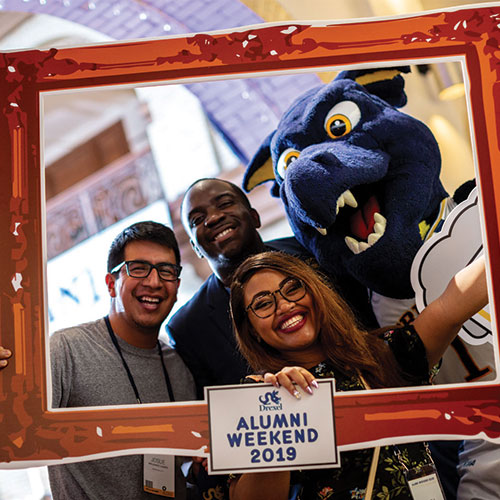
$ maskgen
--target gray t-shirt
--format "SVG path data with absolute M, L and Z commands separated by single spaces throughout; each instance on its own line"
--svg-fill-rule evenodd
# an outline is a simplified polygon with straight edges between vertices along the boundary
M 119 355 L 109 336 L 104 319 L 95 321 L 59 331 L 53 334 L 50 341 L 52 380 L 52 407 L 74 407 L 137 404 L 136 398 Z M 143 455 L 131 455 L 50 466 L 49 475 L 54 500 L 105 499 L 157 499 L 161 497 L 143 491 Z M 142 403 L 169 402 L 169 396 L 158 350 L 137 348 L 128 344 L 117 335 L 117 341 L 134 378 Z M 162 351 L 176 401 L 195 399 L 194 383 L 191 375 L 176 352 L 162 342 Z M 176 478 L 176 499 L 180 500 L 186 497 L 185 481 L 179 467 L 183 460 L 177 457 Z

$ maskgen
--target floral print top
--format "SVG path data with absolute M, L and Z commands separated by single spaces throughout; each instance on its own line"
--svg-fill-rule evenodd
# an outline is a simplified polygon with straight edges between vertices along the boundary
M 296 471 L 292 472 L 290 495 L 294 500 L 327 500 L 364 500 L 366 488 L 374 450 L 370 448 L 340 453 L 341 468 Z M 423 443 L 412 443 L 402 445 L 381 447 L 372 496 L 372 500 L 413 500 L 406 483 L 404 474 L 405 466 L 409 469 L 423 466 L 431 462 L 427 446 Z M 383 333 L 381 337 L 390 347 L 398 363 L 408 378 L 418 384 L 424 385 L 429 384 L 430 374 L 424 345 L 412 325 L 406 325 Z M 335 378 L 336 391 L 364 390 L 365 386 L 357 374 L 347 375 L 339 371 L 327 360 L 310 369 L 316 378 Z M 256 379 L 247 376 L 245 383 L 255 383 Z
M 363 449 L 340 453 L 341 467 L 333 469 L 307 470 L 292 473 L 292 484 L 300 483 L 300 494 L 295 498 L 304 500 L 315 499 L 348 500 L 364 498 L 374 449 Z M 401 445 L 381 447 L 372 499 L 383 500 L 413 500 L 405 481 L 403 462 L 409 469 L 422 466 L 430 461 L 426 446 L 421 442 Z M 413 326 L 409 325 L 385 332 L 381 337 L 391 348 L 399 364 L 412 379 L 420 380 L 422 384 L 428 384 L 430 375 L 424 346 Z M 336 378 L 336 391 L 365 390 L 363 383 L 357 375 L 348 376 L 338 371 L 326 360 L 310 370 L 317 378 Z M 399 458 L 395 454 L 400 451 Z

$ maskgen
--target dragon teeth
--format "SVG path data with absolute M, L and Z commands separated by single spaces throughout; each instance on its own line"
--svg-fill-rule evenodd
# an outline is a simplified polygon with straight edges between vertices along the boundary
M 372 246 L 382 237 L 385 232 L 387 220 L 384 216 L 377 212 L 374 212 L 374 231 L 368 237 L 367 242 L 359 242 L 354 238 L 349 236 L 345 238 L 345 242 L 348 247 L 354 254 L 358 254 L 366 250 Z M 338 197 L 336 205 L 336 215 L 338 215 L 340 209 L 347 205 L 353 208 L 357 208 L 358 204 L 352 192 L 349 189 L 345 191 Z M 323 236 L 327 236 L 327 229 L 319 227 L 314 228 Z
M 349 236 L 345 238 L 345 242 L 349 249 L 355 254 L 359 254 L 360 252 L 359 243 L 356 239 Z
M 374 232 L 368 235 L 367 242 L 361 241 L 361 242 L 350 236 L 345 237 L 345 242 L 347 246 L 352 253 L 356 255 L 370 248 L 378 242 L 385 232 L 387 221 L 381 214 L 375 212 L 374 217 L 376 222 L 374 226 Z
M 375 233 L 371 233 L 368 237 L 368 245 L 371 246 L 374 244 L 382 237 L 383 233 L 379 234 L 376 231 Z
M 371 245 L 366 242 L 359 242 L 359 247 L 360 253 L 368 249 Z
M 344 203 L 353 208 L 357 208 L 358 206 L 358 204 L 355 198 L 350 190 L 346 190 L 342 195 L 345 201 L 346 202 Z
M 374 213 L 374 218 L 375 222 L 383 225 L 384 227 L 385 228 L 387 224 L 387 220 L 384 216 L 377 212 Z
M 336 207 L 336 214 L 338 214 L 339 210 L 345 206 L 346 205 L 347 205 L 353 208 L 357 208 L 358 204 L 354 196 L 350 190 L 346 190 L 341 194 L 337 200 Z

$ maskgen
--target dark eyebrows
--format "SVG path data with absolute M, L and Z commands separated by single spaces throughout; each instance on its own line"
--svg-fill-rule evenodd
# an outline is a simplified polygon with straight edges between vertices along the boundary
M 216 204 L 222 201 L 226 198 L 229 198 L 232 202 L 239 198 L 233 191 L 227 190 L 229 191 L 219 194 L 212 199 L 211 202 L 212 204 L 212 201 Z M 190 222 L 193 216 L 197 214 L 205 214 L 206 210 L 201 207 L 196 206 L 188 213 L 187 218 L 188 222 Z
M 163 261 L 164 262 L 159 262 L 155 264 L 147 260 L 139 259 L 131 259 L 133 260 L 125 261 L 126 262 L 131 262 L 144 264 L 160 266 L 163 265 L 173 266 L 177 266 L 177 264 L 175 263 Z
M 286 282 L 292 279 L 298 279 L 292 276 L 288 276 L 284 278 L 279 284 L 279 288 L 281 288 L 285 283 Z
M 230 191 L 226 191 L 228 192 L 222 193 L 220 194 L 215 197 L 215 201 L 218 202 L 222 200 L 227 197 L 228 197 L 233 200 L 236 199 L 236 195 L 232 192 Z
M 273 293 L 269 290 L 263 290 L 261 291 L 256 293 L 252 298 L 250 302 L 251 304 L 256 298 L 267 295 L 271 295 Z
M 190 222 L 194 214 L 200 213 L 202 212 L 200 208 L 196 207 L 195 206 L 187 215 L 187 221 Z
M 256 293 L 252 298 L 251 302 L 258 297 L 263 296 L 269 294 L 273 294 L 273 292 L 269 290 L 263 290 L 261 291 Z M 280 289 L 286 282 L 292 279 L 299 279 L 292 276 L 287 276 L 279 283 L 278 288 L 276 291 Z

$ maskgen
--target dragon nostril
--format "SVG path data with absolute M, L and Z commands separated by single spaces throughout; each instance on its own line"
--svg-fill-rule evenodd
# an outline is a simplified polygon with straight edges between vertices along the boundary
M 325 164 L 329 165 L 334 166 L 336 165 L 341 166 L 339 161 L 335 155 L 332 152 L 328 151 L 322 151 L 315 155 L 314 156 L 313 161 L 320 164 Z

